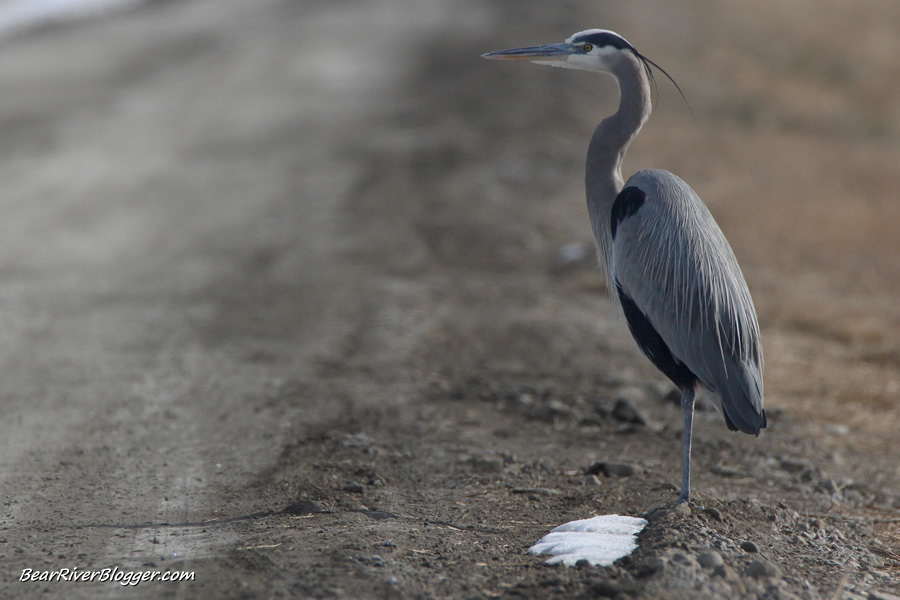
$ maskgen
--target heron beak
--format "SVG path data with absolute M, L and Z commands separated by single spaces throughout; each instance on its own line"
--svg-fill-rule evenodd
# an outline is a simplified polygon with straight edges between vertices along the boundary
M 487 53 L 482 55 L 483 58 L 495 60 L 520 60 L 547 62 L 560 61 L 565 61 L 575 52 L 576 48 L 568 44 L 563 43 L 504 50 Z

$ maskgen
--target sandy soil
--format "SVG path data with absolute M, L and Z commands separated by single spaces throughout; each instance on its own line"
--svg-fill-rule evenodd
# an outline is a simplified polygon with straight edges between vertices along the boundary
M 895 102 L 900 63 L 896 2 L 766 2 L 740 7 L 707 1 L 576 3 L 387 0 L 324 2 L 200 0 L 152 3 L 130 14 L 6 39 L 0 53 L 0 361 L 2 510 L 0 514 L 0 597 L 130 598 L 875 598 L 900 593 L 900 452 L 897 440 L 900 381 L 900 202 L 900 113 Z M 650 165 L 678 172 L 707 201 L 743 264 L 763 324 L 769 428 L 758 439 L 729 433 L 707 402 L 697 415 L 693 505 L 672 511 L 680 471 L 680 412 L 665 381 L 639 353 L 613 314 L 594 263 L 583 201 L 583 155 L 591 128 L 617 101 L 614 83 L 585 74 L 479 60 L 485 50 L 558 40 L 590 25 L 618 30 L 678 79 L 694 112 L 661 77 L 657 110 L 625 161 L 628 172 Z M 610 568 L 550 568 L 525 549 L 555 525 L 598 513 L 651 516 L 637 552 Z M 195 581 L 125 587 L 112 583 L 18 582 L 24 568 L 195 572 Z M 624 476 L 606 476 L 599 463 L 625 464 Z

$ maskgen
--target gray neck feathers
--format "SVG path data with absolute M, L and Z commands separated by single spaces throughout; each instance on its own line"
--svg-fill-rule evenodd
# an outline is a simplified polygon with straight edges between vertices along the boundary
M 642 63 L 631 52 L 624 52 L 613 67 L 612 74 L 619 84 L 620 100 L 617 112 L 601 121 L 594 131 L 587 153 L 586 172 L 587 205 L 601 264 L 609 277 L 612 241 L 609 222 L 613 202 L 624 184 L 621 172 L 621 164 L 628 147 L 650 114 L 651 106 L 649 82 Z

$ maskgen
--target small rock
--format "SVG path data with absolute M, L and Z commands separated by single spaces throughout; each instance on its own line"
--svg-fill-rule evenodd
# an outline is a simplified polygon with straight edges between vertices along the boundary
M 359 449 L 366 453 L 372 453 L 373 451 L 372 443 L 368 436 L 362 432 L 358 434 L 347 434 L 340 445 L 345 448 L 354 448 Z
M 359 508 L 357 509 L 348 509 L 352 512 L 356 512 L 362 514 L 376 520 L 397 519 L 401 518 L 397 515 L 386 511 L 372 510 L 365 508 Z
M 823 429 L 824 429 L 826 433 L 833 435 L 841 436 L 845 436 L 849 434 L 850 430 L 848 426 L 841 424 L 826 424 Z
M 621 586 L 610 580 L 600 580 L 591 583 L 590 590 L 593 596 L 607 597 L 611 598 L 619 596 L 621 594 L 622 590 Z
M 642 515 L 645 519 L 651 522 L 657 521 L 666 517 L 670 512 L 666 509 L 661 507 L 657 507 L 646 513 Z
M 872 590 L 868 592 L 867 600 L 900 600 L 900 596 L 895 595 L 890 593 Z
M 721 555 L 715 551 L 707 551 L 697 555 L 697 561 L 703 568 L 715 569 L 724 565 L 724 562 Z
M 296 515 L 306 515 L 326 512 L 323 508 L 316 503 L 308 500 L 300 500 L 290 504 L 282 510 L 284 513 Z
M 721 579 L 727 583 L 731 589 L 731 597 L 743 597 L 747 590 L 742 578 L 728 565 L 724 565 L 715 569 L 714 570 L 712 576 Z
M 476 471 L 480 473 L 499 473 L 504 470 L 506 463 L 502 456 L 494 454 L 474 455 L 466 461 Z
M 688 502 L 681 502 L 676 504 L 672 511 L 673 514 L 683 517 L 689 516 L 692 512 Z
M 628 477 L 642 474 L 643 470 L 639 466 L 628 463 L 601 462 L 595 463 L 588 468 L 588 474 L 592 474 L 596 475 L 602 473 L 607 476 Z
M 750 541 L 745 541 L 740 543 L 740 548 L 748 553 L 758 553 L 759 551 L 758 546 L 754 542 Z
M 742 471 L 735 467 L 720 465 L 716 465 L 718 466 L 713 466 L 710 470 L 712 473 L 721 477 L 731 478 L 735 478 L 742 475 Z
M 630 423 L 621 423 L 615 430 L 615 435 L 631 435 L 635 434 L 642 433 L 646 430 L 646 426 Z
M 599 417 L 605 418 L 605 417 L 609 416 L 610 412 L 605 398 L 599 395 L 592 395 L 587 398 L 587 403 L 593 413 Z
M 586 486 L 593 487 L 598 487 L 602 485 L 601 481 L 596 475 L 592 474 L 588 474 L 585 478 L 584 483 Z
M 677 564 L 688 566 L 694 566 L 695 562 L 692 558 L 680 552 L 675 552 L 671 557 L 671 562 Z
M 780 468 L 788 472 L 795 473 L 799 473 L 809 469 L 809 467 L 806 463 L 796 460 L 788 458 L 781 458 L 779 464 Z
M 638 564 L 638 573 L 643 576 L 652 575 L 664 571 L 668 561 L 665 558 L 657 556 L 647 556 Z
M 617 420 L 623 422 L 637 425 L 646 426 L 649 422 L 646 416 L 627 398 L 620 397 L 616 401 L 611 415 Z
M 702 512 L 707 515 L 713 519 L 717 521 L 723 521 L 723 517 L 721 513 L 718 509 L 711 507 L 703 508 Z
M 737 574 L 729 565 L 724 565 L 714 569 L 713 576 L 716 577 L 731 581 L 740 580 Z
M 831 495 L 838 494 L 840 490 L 837 484 L 834 480 L 829 478 L 822 481 L 815 487 L 815 490 L 821 492 Z
M 854 488 L 855 489 L 845 489 L 843 493 L 844 498 L 849 502 L 858 503 L 862 503 L 865 499 L 864 495 L 858 490 Z
M 344 491 L 349 493 L 364 494 L 365 489 L 362 485 L 357 482 L 351 482 L 344 486 Z
M 575 412 L 573 409 L 560 400 L 556 399 L 551 399 L 550 401 L 537 407 L 532 415 L 535 419 L 543 421 L 552 422 L 559 420 L 568 420 L 574 418 Z
M 779 572 L 776 566 L 764 559 L 757 559 L 749 564 L 745 572 L 747 576 L 757 578 L 773 578 L 779 576 Z
M 561 491 L 551 488 L 540 488 L 537 487 L 533 488 L 513 488 L 510 493 L 517 494 L 532 496 L 548 495 L 547 496 L 559 495 Z

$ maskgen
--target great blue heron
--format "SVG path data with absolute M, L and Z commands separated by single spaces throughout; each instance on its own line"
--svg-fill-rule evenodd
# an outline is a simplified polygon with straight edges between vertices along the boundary
M 570 36 L 564 43 L 491 52 L 482 56 L 490 59 L 525 60 L 548 65 L 610 74 L 617 82 L 621 93 L 617 112 L 598 123 L 589 144 L 586 162 L 586 190 L 588 211 L 601 264 L 605 270 L 611 297 L 624 313 L 630 330 L 642 352 L 681 390 L 681 405 L 684 415 L 682 483 L 678 502 L 689 501 L 692 427 L 696 387 L 699 383 L 718 395 L 727 428 L 758 436 L 767 423 L 763 404 L 762 357 L 757 317 L 747 285 L 731 248 L 706 206 L 687 184 L 667 170 L 641 170 L 622 183 L 621 164 L 627 148 L 651 113 L 651 62 L 617 33 L 593 28 Z

